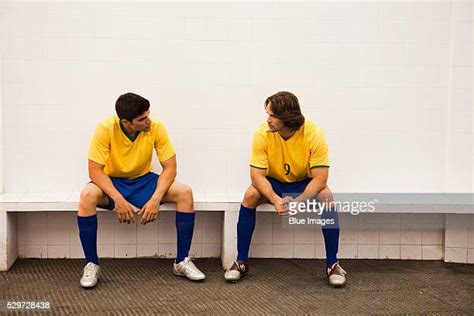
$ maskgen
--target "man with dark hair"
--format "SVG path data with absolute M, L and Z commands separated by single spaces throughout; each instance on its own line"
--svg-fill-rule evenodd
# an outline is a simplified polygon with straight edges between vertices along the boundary
M 81 193 L 77 220 L 81 242 L 87 262 L 80 283 L 85 288 L 95 287 L 99 276 L 99 259 L 97 253 L 97 222 L 96 207 L 114 210 L 120 223 L 133 223 L 135 218 L 134 212 L 139 208 L 140 223 L 144 224 L 157 220 L 160 203 L 167 202 L 176 203 L 177 257 L 173 267 L 174 274 L 186 277 L 191 280 L 202 280 L 206 277 L 194 264 L 188 256 L 193 234 L 195 217 L 191 187 L 176 181 L 176 155 L 165 128 L 161 122 L 150 118 L 150 101 L 131 92 L 120 96 L 116 102 L 116 114 L 99 123 L 91 142 L 88 157 L 88 169 L 91 182 L 87 184 Z M 161 175 L 152 172 L 152 163 L 153 149 L 155 150 L 163 170 Z
M 287 216 L 290 202 L 303 202 L 315 198 L 319 201 L 323 201 L 327 207 L 321 215 L 324 219 L 331 219 L 333 224 L 324 226 L 323 229 L 326 251 L 327 274 L 329 283 L 334 286 L 342 286 L 345 282 L 346 273 L 339 264 L 337 259 L 339 232 L 337 209 L 328 207 L 333 201 L 332 193 L 327 184 L 329 164 L 327 146 L 323 132 L 319 127 L 305 119 L 301 112 L 299 102 L 295 95 L 289 92 L 279 92 L 265 99 L 265 109 L 268 115 L 267 122 L 260 125 L 254 136 L 250 162 L 251 185 L 246 191 L 241 205 L 237 227 L 237 246 L 238 254 L 237 258 L 226 271 L 224 276 L 227 281 L 236 282 L 249 271 L 248 254 L 252 236 L 256 221 L 256 207 L 262 203 L 269 202 L 273 204 L 277 213 L 281 216 Z M 297 194 L 297 198 L 292 198 L 289 194 Z

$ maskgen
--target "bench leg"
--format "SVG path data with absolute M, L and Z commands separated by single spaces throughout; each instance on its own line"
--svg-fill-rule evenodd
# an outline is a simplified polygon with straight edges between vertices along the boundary
M 466 214 L 446 214 L 443 249 L 444 253 L 444 262 L 463 263 L 470 263 L 468 254 L 469 250 L 469 229 L 470 223 L 473 219 L 474 215 Z
M 7 271 L 13 264 L 16 260 L 18 256 L 18 252 L 17 217 L 17 213 L 10 213 L 0 209 L 0 271 Z
M 232 261 L 236 259 L 237 255 L 237 223 L 239 214 L 238 209 L 240 208 L 240 204 L 236 206 L 230 204 L 228 210 L 224 212 L 223 234 L 221 257 L 222 265 L 225 270 L 228 267 Z

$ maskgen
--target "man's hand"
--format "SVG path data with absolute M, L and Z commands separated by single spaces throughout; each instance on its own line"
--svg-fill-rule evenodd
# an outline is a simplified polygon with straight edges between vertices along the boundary
M 271 203 L 273 204 L 278 215 L 283 216 L 288 216 L 288 211 L 289 205 L 288 207 L 289 200 L 287 199 L 288 197 L 282 198 L 278 197 L 274 199 L 275 200 Z
M 133 208 L 122 196 L 120 197 L 119 197 L 114 200 L 115 206 L 115 210 L 118 217 L 120 223 L 125 222 L 128 224 L 133 223 L 135 222 L 135 218 L 133 210 Z
M 282 202 L 285 208 L 286 212 L 290 213 L 289 212 L 289 205 L 291 202 L 295 202 L 297 200 L 291 196 L 285 196 L 284 198 L 283 196 Z
M 141 219 L 140 224 L 144 225 L 149 222 L 155 221 L 157 219 L 160 206 L 160 200 L 151 198 L 147 203 L 146 203 L 142 209 L 139 214 L 141 214 Z

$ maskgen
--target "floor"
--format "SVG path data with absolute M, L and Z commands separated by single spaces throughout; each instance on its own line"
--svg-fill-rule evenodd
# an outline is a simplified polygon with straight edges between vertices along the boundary
M 108 314 L 113 315 L 176 314 L 340 314 L 429 314 L 474 315 L 474 265 L 452 264 L 436 261 L 364 260 L 342 260 L 341 264 L 348 273 L 348 283 L 342 288 L 332 288 L 327 284 L 323 260 L 283 259 L 250 259 L 250 273 L 241 282 L 234 284 L 224 282 L 222 268 L 218 259 L 196 259 L 196 265 L 208 276 L 204 282 L 195 283 L 171 273 L 172 260 L 139 258 L 141 259 L 101 259 L 102 276 L 99 283 L 94 289 L 84 290 L 78 283 L 85 261 L 68 259 L 55 260 L 25 259 L 18 260 L 8 272 L 0 272 L 0 288 L 1 312 L 5 312 L 6 301 L 51 301 L 50 314 Z

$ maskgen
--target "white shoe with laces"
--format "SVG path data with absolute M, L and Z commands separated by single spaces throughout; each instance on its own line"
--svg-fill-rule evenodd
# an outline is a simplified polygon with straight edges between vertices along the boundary
M 205 278 L 205 274 L 200 271 L 195 265 L 192 261 L 190 257 L 186 257 L 184 260 L 178 263 L 175 262 L 173 265 L 173 271 L 175 275 L 180 276 L 184 276 L 191 280 L 196 281 L 204 280 Z
M 226 281 L 234 282 L 234 283 L 241 279 L 241 277 L 242 277 L 247 274 L 249 270 L 249 266 L 248 263 L 242 262 L 240 262 L 236 260 L 229 266 L 225 272 L 224 277 Z
M 83 275 L 80 281 L 81 286 L 85 288 L 89 288 L 93 287 L 97 284 L 99 276 L 100 270 L 99 265 L 90 262 L 84 267 L 83 271 Z
M 338 262 L 337 262 L 332 265 L 328 267 L 327 268 L 327 273 L 329 284 L 335 287 L 339 287 L 344 285 L 346 281 L 346 276 L 347 272 L 340 266 Z

